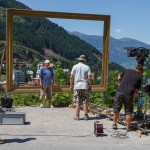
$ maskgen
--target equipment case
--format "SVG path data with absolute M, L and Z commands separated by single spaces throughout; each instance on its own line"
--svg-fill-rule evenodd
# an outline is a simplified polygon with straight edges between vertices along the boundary
M 19 125 L 24 125 L 25 123 L 25 113 L 23 112 L 17 112 L 9 111 L 5 111 L 5 114 L 4 112 L 0 113 L 0 124 L 10 125 L 8 124 L 12 125 L 16 125 L 14 124 Z

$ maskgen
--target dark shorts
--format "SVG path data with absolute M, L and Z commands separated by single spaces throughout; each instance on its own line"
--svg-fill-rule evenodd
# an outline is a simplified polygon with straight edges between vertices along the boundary
M 117 92 L 114 99 L 114 103 L 113 108 L 114 112 L 120 112 L 121 109 L 124 104 L 125 115 L 126 114 L 132 114 L 133 112 L 133 97 L 129 95 L 123 94 L 125 93 Z
M 87 106 L 88 104 L 89 106 L 89 94 L 88 90 L 82 89 L 77 89 L 79 90 L 74 90 L 73 101 L 76 105 L 81 105 L 82 104 Z

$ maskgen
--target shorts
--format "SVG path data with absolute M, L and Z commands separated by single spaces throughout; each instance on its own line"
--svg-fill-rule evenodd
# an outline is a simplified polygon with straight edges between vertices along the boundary
M 73 99 L 74 104 L 78 105 L 82 105 L 83 104 L 85 106 L 89 105 L 89 94 L 88 90 L 84 89 L 77 89 L 79 90 L 74 90 Z
M 129 95 L 123 94 L 125 93 L 117 92 L 115 96 L 114 101 L 113 108 L 114 112 L 120 112 L 121 109 L 124 104 L 124 108 L 125 114 L 132 114 L 133 112 L 133 97 Z
M 53 87 L 44 85 L 40 90 L 40 100 L 42 100 L 46 97 L 44 96 L 47 96 L 47 99 L 51 99 L 52 88 Z

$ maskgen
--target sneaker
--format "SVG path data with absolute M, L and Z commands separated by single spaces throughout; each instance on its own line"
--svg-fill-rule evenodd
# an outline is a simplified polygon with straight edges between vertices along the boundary
M 0 144 L 4 144 L 5 142 L 2 140 L 0 140 Z
M 52 105 L 50 105 L 50 108 L 54 108 L 54 106 Z
M 89 118 L 88 114 L 83 115 L 85 116 L 84 119 L 85 120 L 89 120 Z
M 76 120 L 80 120 L 79 114 L 76 114 L 75 118 L 72 119 Z
M 43 108 L 43 104 L 41 102 L 40 107 L 41 108 Z
M 118 129 L 116 124 L 113 124 L 112 127 L 115 131 L 116 130 Z
M 131 131 L 130 127 L 129 129 L 126 129 L 126 132 L 130 132 Z

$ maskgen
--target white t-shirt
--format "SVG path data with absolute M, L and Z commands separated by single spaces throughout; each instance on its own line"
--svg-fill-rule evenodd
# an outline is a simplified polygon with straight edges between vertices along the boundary
M 74 75 L 74 89 L 88 89 L 89 85 L 88 87 L 88 75 L 91 75 L 91 71 L 89 67 L 89 66 L 86 65 L 81 62 L 77 63 L 79 64 L 74 65 L 72 69 L 71 74 Z

